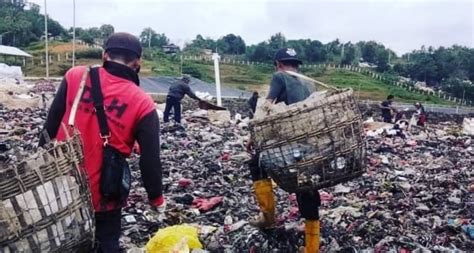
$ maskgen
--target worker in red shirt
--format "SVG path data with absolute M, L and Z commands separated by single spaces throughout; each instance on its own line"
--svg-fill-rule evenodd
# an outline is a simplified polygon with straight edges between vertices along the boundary
M 126 33 L 115 33 L 109 37 L 105 44 L 103 56 L 103 65 L 93 71 L 99 82 L 103 97 L 103 110 L 110 135 L 107 139 L 107 144 L 122 155 L 124 160 L 131 154 L 136 140 L 140 146 L 141 154 L 139 165 L 144 186 L 147 192 L 149 201 L 152 207 L 160 211 L 164 208 L 165 203 L 162 191 L 162 172 L 160 159 L 159 120 L 153 101 L 139 86 L 139 80 L 138 73 L 140 69 L 142 48 L 138 39 L 133 35 Z M 83 141 L 84 159 L 84 167 L 87 173 L 95 212 L 96 228 L 96 252 L 119 252 L 119 240 L 121 232 L 121 209 L 128 195 L 127 191 L 124 199 L 113 199 L 103 196 L 101 185 L 101 175 L 104 150 L 104 138 L 98 118 L 96 100 L 92 91 L 91 76 L 86 82 L 76 113 L 75 126 L 80 133 Z M 60 86 L 49 111 L 44 127 L 49 137 L 64 141 L 66 134 L 60 124 L 67 124 L 73 102 L 78 92 L 83 74 L 87 67 L 79 66 L 71 69 L 67 72 Z M 40 146 L 45 145 L 45 139 L 43 134 L 40 139 Z

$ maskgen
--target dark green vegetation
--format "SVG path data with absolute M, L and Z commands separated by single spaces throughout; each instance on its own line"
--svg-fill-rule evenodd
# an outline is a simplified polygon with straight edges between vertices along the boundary
M 424 81 L 429 87 L 446 92 L 458 98 L 474 101 L 474 49 L 455 45 L 448 48 L 441 47 L 435 48 L 422 46 L 420 50 L 416 50 L 400 56 L 382 44 L 372 41 L 350 42 L 342 43 L 337 39 L 333 41 L 326 43 L 310 39 L 288 40 L 280 32 L 272 36 L 267 40 L 255 45 L 247 45 L 241 36 L 233 34 L 228 34 L 216 40 L 199 35 L 182 49 L 171 56 L 165 56 L 162 46 L 170 44 L 169 38 L 163 33 L 159 33 L 150 28 L 144 28 L 139 37 L 145 49 L 145 60 L 146 74 L 177 75 L 184 72 L 207 81 L 213 80 L 212 66 L 207 64 L 201 64 L 185 61 L 181 64 L 180 55 L 197 55 L 210 52 L 217 52 L 229 59 L 250 61 L 271 64 L 276 50 L 282 47 L 293 47 L 298 53 L 300 58 L 307 64 L 329 63 L 337 65 L 358 65 L 362 63 L 371 65 L 374 70 L 395 81 L 399 81 L 399 76 L 410 78 L 408 85 L 413 85 L 417 81 Z M 24 48 L 36 57 L 41 57 L 44 43 L 38 42 L 43 39 L 44 27 L 44 16 L 40 14 L 39 7 L 34 5 L 28 8 L 20 4 L 6 3 L 2 1 L 0 5 L 0 35 L 3 45 L 10 45 Z M 271 67 L 259 66 L 228 66 L 222 66 L 223 82 L 241 89 L 257 84 L 268 83 L 267 75 L 271 72 Z M 76 28 L 76 37 L 82 42 L 88 45 L 102 45 L 105 39 L 114 32 L 114 26 L 106 24 L 99 27 L 83 28 Z M 57 22 L 50 18 L 48 22 L 48 32 L 50 37 L 58 43 L 70 41 L 72 29 L 65 29 Z M 77 58 L 85 63 L 89 59 L 100 59 L 100 50 L 83 48 L 78 51 Z M 52 66 L 52 73 L 61 74 L 68 64 L 62 66 Z M 351 78 L 356 78 L 352 82 L 356 82 L 358 76 L 346 76 L 343 83 L 351 82 Z M 64 48 L 58 52 L 52 53 L 68 52 L 68 48 Z M 29 71 L 33 73 L 42 73 L 33 68 Z

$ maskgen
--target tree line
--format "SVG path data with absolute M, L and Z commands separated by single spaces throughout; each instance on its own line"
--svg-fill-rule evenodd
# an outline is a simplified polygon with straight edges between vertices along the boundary
M 443 47 L 436 48 L 423 46 L 419 49 L 400 56 L 382 44 L 374 41 L 347 42 L 343 43 L 337 39 L 326 43 L 317 40 L 309 39 L 287 40 L 282 33 L 273 34 L 269 39 L 253 45 L 247 45 L 242 37 L 231 33 L 216 40 L 199 34 L 191 41 L 184 45 L 182 52 L 188 54 L 200 54 L 205 50 L 238 57 L 243 60 L 250 61 L 271 63 L 275 53 L 280 47 L 293 47 L 298 53 L 300 58 L 307 64 L 329 63 L 339 65 L 363 65 L 370 67 L 379 72 L 409 78 L 414 81 L 421 81 L 432 87 L 446 91 L 457 97 L 463 97 L 474 100 L 474 49 L 455 45 L 447 48 Z M 27 9 L 23 4 L 13 4 L 1 1 L 0 6 L 0 35 L 2 44 L 23 47 L 27 46 L 31 43 L 44 39 L 44 18 L 36 4 Z M 83 28 L 76 28 L 76 38 L 88 44 L 101 46 L 107 37 L 115 31 L 114 27 L 108 23 L 99 27 Z M 147 27 L 140 33 L 139 38 L 144 47 L 151 47 L 159 50 L 164 46 L 170 44 L 170 39 L 164 34 Z M 72 37 L 72 28 L 66 29 L 53 19 L 48 18 L 48 30 L 49 36 L 58 38 L 64 41 L 69 41 Z

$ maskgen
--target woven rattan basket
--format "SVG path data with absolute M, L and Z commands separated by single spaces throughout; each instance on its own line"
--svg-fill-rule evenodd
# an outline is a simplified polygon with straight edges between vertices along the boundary
M 280 104 L 270 106 L 280 106 L 281 109 L 262 118 L 251 121 L 251 133 L 260 157 L 260 164 L 280 187 L 289 192 L 296 192 L 314 190 L 332 186 L 350 180 L 363 174 L 365 166 L 365 148 L 361 115 L 352 90 L 348 89 L 343 91 L 338 90 L 328 93 L 315 93 L 304 101 L 287 106 L 282 110 Z
M 56 252 L 65 250 L 82 251 L 89 247 L 93 241 L 94 221 L 90 193 L 84 172 L 79 166 L 83 161 L 82 145 L 78 134 L 64 142 L 55 144 L 49 148 L 40 150 L 27 160 L 15 165 L 8 166 L 0 169 L 0 252 Z

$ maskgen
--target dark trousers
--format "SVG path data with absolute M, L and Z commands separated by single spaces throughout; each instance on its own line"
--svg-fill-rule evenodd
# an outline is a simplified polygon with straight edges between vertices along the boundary
M 382 118 L 383 116 L 383 121 L 386 123 L 392 123 L 392 116 L 390 115 L 383 115 Z
M 166 104 L 164 114 L 164 122 L 169 122 L 169 117 L 171 109 L 173 108 L 174 114 L 174 119 L 176 123 L 180 123 L 181 121 L 181 103 L 180 99 L 168 96 L 167 97 Z
M 121 233 L 121 209 L 117 210 L 104 212 L 99 212 L 95 213 L 96 225 L 96 244 L 95 248 L 97 253 L 116 253 L 120 251 L 119 244 L 119 240 Z
M 302 217 L 308 220 L 319 220 L 319 207 L 321 203 L 319 191 L 315 190 L 313 191 L 296 193 L 298 206 Z M 258 154 L 253 156 L 251 160 L 248 163 L 248 164 L 253 182 L 260 180 L 267 179 L 268 175 L 264 168 L 259 167 Z

